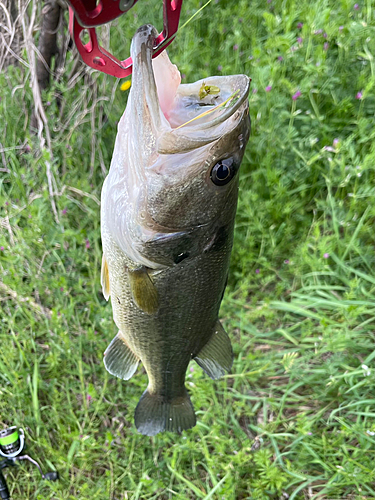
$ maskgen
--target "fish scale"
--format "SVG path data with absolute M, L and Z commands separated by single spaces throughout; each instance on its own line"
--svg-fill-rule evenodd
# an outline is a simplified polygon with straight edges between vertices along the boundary
M 169 367 L 180 380 L 185 373 L 187 366 L 193 355 L 198 353 L 207 340 L 203 332 L 212 332 L 217 320 L 221 294 L 223 290 L 226 278 L 221 271 L 223 267 L 228 267 L 228 258 L 230 254 L 230 241 L 218 252 L 211 252 L 201 255 L 190 261 L 184 261 L 170 269 L 156 272 L 153 278 L 153 282 L 163 300 L 156 315 L 149 315 L 139 309 L 134 303 L 126 270 L 127 266 L 134 266 L 134 262 L 129 261 L 116 244 L 109 236 L 104 239 L 106 243 L 103 248 L 108 263 L 114 320 L 119 330 L 127 335 L 129 346 L 142 361 L 147 371 L 151 376 L 152 384 L 159 387 L 163 384 L 163 373 L 169 361 Z M 211 295 L 215 299 L 208 302 L 207 295 Z M 215 270 L 219 271 L 217 278 L 212 274 Z M 179 288 L 175 287 L 175 282 L 179 282 Z M 120 304 L 116 299 L 120 297 Z M 147 351 L 143 353 L 146 345 Z M 160 345 L 164 348 L 159 350 Z

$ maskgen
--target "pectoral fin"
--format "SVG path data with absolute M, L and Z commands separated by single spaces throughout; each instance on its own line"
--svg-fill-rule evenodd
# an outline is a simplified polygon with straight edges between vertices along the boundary
M 101 278 L 102 292 L 106 300 L 108 301 L 110 295 L 109 274 L 108 265 L 104 253 L 102 257 Z
M 104 354 L 104 363 L 106 368 L 111 374 L 123 379 L 126 380 L 130 379 L 136 371 L 138 365 L 139 359 L 131 350 L 125 342 L 125 339 L 121 332 L 118 333 L 107 348 Z
M 233 355 L 231 343 L 229 338 L 223 327 L 219 321 L 217 321 L 213 334 L 211 338 L 194 359 L 203 370 L 213 379 L 219 378 L 225 374 L 225 371 L 229 372 L 233 362 Z
M 130 271 L 128 271 L 132 296 L 135 303 L 140 309 L 148 314 L 154 314 L 158 308 L 158 293 L 154 284 L 145 267 L 142 268 Z

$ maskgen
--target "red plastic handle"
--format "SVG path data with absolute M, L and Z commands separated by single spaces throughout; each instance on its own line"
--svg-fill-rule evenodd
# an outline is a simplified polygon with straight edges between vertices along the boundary
M 85 28 L 89 28 L 101 25 L 111 21 L 115 19 L 129 10 L 136 4 L 138 0 L 101 0 L 98 2 L 95 0 L 69 0 L 69 3 L 74 11 L 79 20 L 79 24 Z
M 108 22 L 118 17 L 132 7 L 138 0 L 102 0 L 97 4 L 96 0 L 70 0 L 71 7 L 69 9 L 69 28 L 78 50 L 84 62 L 91 67 L 105 73 L 119 78 L 123 78 L 130 75 L 132 71 L 132 61 L 131 56 L 125 60 L 120 61 L 98 44 L 96 33 L 95 26 Z M 177 32 L 182 3 L 183 0 L 163 0 L 163 7 L 164 29 L 155 40 L 153 57 L 159 55 L 173 40 Z M 83 44 L 80 37 L 81 32 L 87 28 L 90 40 L 87 44 Z

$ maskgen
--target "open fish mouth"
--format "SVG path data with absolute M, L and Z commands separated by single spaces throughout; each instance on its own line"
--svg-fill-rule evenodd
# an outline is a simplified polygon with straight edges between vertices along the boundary
M 242 118 L 242 113 L 237 113 L 243 105 L 249 93 L 250 79 L 245 75 L 223 76 L 215 76 L 206 78 L 191 84 L 181 84 L 181 78 L 177 67 L 170 62 L 165 51 L 152 61 L 152 50 L 157 31 L 152 25 L 144 25 L 136 33 L 132 42 L 133 73 L 132 86 L 128 102 L 133 104 L 145 127 L 145 119 L 148 118 L 146 135 L 150 138 L 150 132 L 154 135 L 157 153 L 168 154 L 186 152 L 209 143 L 221 137 L 232 130 Z M 146 118 L 145 111 L 149 114 Z
M 250 133 L 250 124 L 248 102 L 250 79 L 245 75 L 210 77 L 191 84 L 181 84 L 180 73 L 165 51 L 152 60 L 154 40 L 158 33 L 152 25 L 146 25 L 139 28 L 132 40 L 131 53 L 133 64 L 132 83 L 125 112 L 120 119 L 110 171 L 103 187 L 102 198 L 102 224 L 111 234 L 117 244 L 128 257 L 139 264 L 154 269 L 161 267 L 163 259 L 147 253 L 146 246 L 173 237 L 178 238 L 198 228 L 213 224 L 237 197 L 238 171 Z M 222 161 L 230 162 L 230 167 L 222 167 L 230 173 L 220 186 L 212 180 L 211 174 L 215 165 Z

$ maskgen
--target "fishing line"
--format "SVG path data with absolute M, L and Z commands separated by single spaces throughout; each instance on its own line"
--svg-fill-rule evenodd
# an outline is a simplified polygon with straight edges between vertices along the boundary
M 212 2 L 212 0 L 209 0 L 195 13 L 180 27 L 179 26 L 179 31 L 181 30 L 193 20 L 202 10 Z
M 241 91 L 238 89 L 229 97 L 223 102 L 215 107 L 204 112 L 188 121 L 177 127 L 173 130 L 177 130 L 194 121 L 198 119 L 206 116 L 225 106 L 228 102 L 236 97 L 236 95 Z

